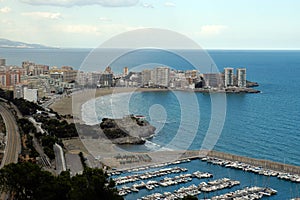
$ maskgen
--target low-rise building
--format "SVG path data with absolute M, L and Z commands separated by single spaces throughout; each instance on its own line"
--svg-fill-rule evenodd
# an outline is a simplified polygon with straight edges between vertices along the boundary
M 28 87 L 24 87 L 24 99 L 28 101 L 36 103 L 38 100 L 38 89 L 29 89 Z
M 222 88 L 223 86 L 223 75 L 219 73 L 210 73 L 206 74 L 203 74 L 203 76 L 204 82 L 206 87 L 217 88 Z

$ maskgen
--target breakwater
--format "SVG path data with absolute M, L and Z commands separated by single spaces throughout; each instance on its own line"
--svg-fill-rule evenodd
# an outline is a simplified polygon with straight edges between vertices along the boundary
M 202 151 L 197 151 L 199 152 L 199 156 L 200 158 L 206 156 L 213 157 L 226 160 L 232 161 L 236 161 L 252 165 L 256 166 L 260 166 L 264 168 L 278 171 L 296 174 L 300 174 L 300 166 L 296 166 L 267 160 L 251 158 L 237 155 L 222 152 L 214 151 L 215 150 L 210 151 L 200 150 Z
M 300 175 L 300 166 L 291 165 L 272 161 L 268 160 L 252 158 L 228 153 L 211 150 L 189 150 L 185 151 L 162 151 L 147 153 L 130 153 L 131 156 L 139 156 L 143 155 L 148 157 L 150 159 L 146 162 L 136 162 L 132 165 L 124 164 L 128 162 L 123 161 L 119 166 L 115 166 L 120 170 L 123 170 L 131 168 L 135 168 L 141 166 L 149 166 L 154 165 L 160 163 L 164 163 L 168 161 L 172 161 L 190 159 L 201 159 L 205 157 L 211 157 L 225 160 L 235 162 L 239 162 L 271 170 Z M 128 152 L 124 158 L 130 158 Z M 156 159 L 159 157 L 161 159 Z
M 300 175 L 300 166 L 291 165 L 272 161 L 268 160 L 252 158 L 223 152 L 221 152 L 213 150 L 191 150 L 184 152 L 181 157 L 183 159 L 188 159 L 186 158 L 192 159 L 203 158 L 207 156 L 230 161 L 236 162 L 240 162 L 251 165 L 255 166 L 259 166 L 267 169 L 274 170 L 282 172 L 291 173 Z

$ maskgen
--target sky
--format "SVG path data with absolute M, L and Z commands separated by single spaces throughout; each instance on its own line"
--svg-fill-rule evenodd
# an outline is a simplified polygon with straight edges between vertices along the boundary
M 56 47 L 79 48 L 94 48 L 112 37 L 124 32 L 144 28 L 156 28 L 167 29 L 185 35 L 206 49 L 300 49 L 300 1 L 296 0 L 192 0 L 185 1 L 179 0 L 57 0 L 0 0 L 0 38 L 24 42 L 41 44 Z

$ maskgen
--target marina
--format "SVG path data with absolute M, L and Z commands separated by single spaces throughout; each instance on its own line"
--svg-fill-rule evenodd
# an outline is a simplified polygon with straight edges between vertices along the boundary
M 108 175 L 118 175 L 122 172 L 136 172 L 145 170 L 153 168 L 158 168 L 162 167 L 175 165 L 189 162 L 195 159 L 199 159 L 210 164 L 219 165 L 226 168 L 230 168 L 258 174 L 260 175 L 277 177 L 279 179 L 300 183 L 300 167 L 286 164 L 263 160 L 239 156 L 222 152 L 214 151 L 194 151 L 190 150 L 182 153 L 181 159 L 171 162 L 162 163 L 126 169 L 122 169 L 115 171 L 114 170 Z M 168 174 L 173 173 L 178 173 L 188 171 L 184 168 L 174 167 L 172 168 L 167 168 L 152 172 L 148 172 L 144 174 L 140 175 L 135 175 L 132 177 L 123 177 L 123 183 L 144 179 L 151 178 Z M 116 184 L 122 183 L 122 177 L 118 178 L 120 179 L 116 179 Z M 136 176 L 140 176 L 138 180 Z M 176 152 L 179 154 L 181 152 Z
M 247 188 L 224 194 L 225 195 L 215 196 L 210 199 L 212 200 L 233 199 L 237 200 L 241 199 L 242 200 L 262 199 L 265 195 L 266 197 L 274 195 L 278 192 L 277 191 L 270 188 L 253 187 L 249 188 L 247 186 Z M 192 185 L 188 187 L 183 187 L 178 190 L 174 191 L 174 193 L 166 192 L 162 193 L 164 194 L 159 193 L 155 193 L 141 198 L 143 200 L 152 200 L 161 199 L 166 200 L 181 199 L 188 195 L 193 196 L 195 196 L 201 193 L 196 185 Z
M 265 168 L 261 166 L 259 166 L 249 165 L 249 164 L 236 161 L 230 161 L 222 159 L 211 157 L 205 157 L 200 160 L 213 164 L 219 165 L 224 167 L 236 169 L 241 170 L 248 172 L 256 173 L 261 175 L 268 176 L 272 176 L 289 181 L 300 183 L 300 176 L 299 174 L 295 174 L 283 172 Z
M 263 198 L 274 199 L 298 198 L 300 192 L 299 188 L 298 175 L 285 172 L 272 170 L 257 166 L 235 161 L 231 161 L 208 156 L 191 156 L 191 152 L 187 154 L 191 157 L 176 161 L 137 167 L 117 171 L 113 171 L 109 174 L 116 182 L 118 190 L 120 195 L 129 200 L 134 199 L 141 199 L 145 200 L 152 199 L 180 199 L 188 195 L 196 196 L 200 199 L 222 199 L 226 198 L 237 199 L 259 199 Z
M 252 187 L 248 188 L 248 187 L 243 189 L 228 193 L 218 196 L 213 197 L 212 200 L 230 199 L 246 199 L 260 199 L 264 196 L 271 196 L 276 194 L 277 192 L 277 191 L 270 188 Z

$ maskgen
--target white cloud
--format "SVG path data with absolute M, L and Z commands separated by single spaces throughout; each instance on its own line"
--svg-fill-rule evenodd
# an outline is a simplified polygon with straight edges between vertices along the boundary
M 3 19 L 2 18 L 1 23 L 7 25 L 12 25 L 13 23 L 13 21 L 11 20 Z
M 55 12 L 25 12 L 27 13 L 22 13 L 23 16 L 28 16 L 36 18 L 43 18 L 56 20 L 57 19 L 61 19 L 62 16 L 61 13 Z
M 138 28 L 143 28 L 141 27 L 133 27 L 121 24 L 106 24 L 94 25 L 74 24 L 71 24 L 67 25 L 57 25 L 53 27 L 55 32 L 62 32 L 70 34 L 82 34 L 92 36 L 97 36 L 101 35 L 103 37 L 109 36 L 110 37 L 113 35 L 121 33 L 125 31 L 127 31 L 134 30 Z
M 11 8 L 7 7 L 2 7 L 4 8 L 0 8 L 0 13 L 9 13 L 11 10 Z
M 147 3 L 142 3 L 142 5 L 141 3 L 142 7 L 147 8 L 153 8 L 155 7 L 151 4 Z
M 213 36 L 221 34 L 224 30 L 228 29 L 228 27 L 224 25 L 205 25 L 201 27 L 199 34 L 202 36 Z
M 165 2 L 164 6 L 165 5 L 167 7 L 176 7 L 176 4 L 172 2 Z
M 110 22 L 113 21 L 109 18 L 105 17 L 101 17 L 98 19 L 102 22 Z
M 61 31 L 69 33 L 75 33 L 92 34 L 100 34 L 100 31 L 98 27 L 97 26 L 87 25 L 66 25 L 68 26 L 59 27 L 57 28 Z
M 139 1 L 140 0 L 20 0 L 21 2 L 33 5 L 47 5 L 58 6 L 67 7 L 78 6 L 89 5 L 93 5 L 97 4 L 106 7 L 121 7 L 132 6 L 136 5 Z

